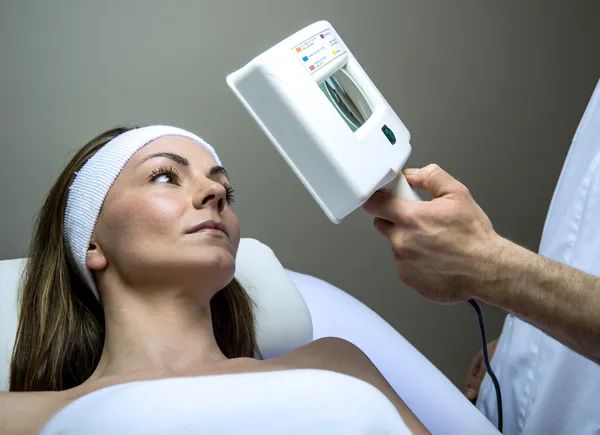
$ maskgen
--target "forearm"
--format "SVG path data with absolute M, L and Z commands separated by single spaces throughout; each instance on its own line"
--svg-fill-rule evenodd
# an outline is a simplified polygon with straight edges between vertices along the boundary
M 504 309 L 542 330 L 571 349 L 600 364 L 600 278 L 593 276 L 538 255 L 502 238 L 498 243 L 498 249 L 489 250 L 483 282 L 477 294 L 486 302 Z

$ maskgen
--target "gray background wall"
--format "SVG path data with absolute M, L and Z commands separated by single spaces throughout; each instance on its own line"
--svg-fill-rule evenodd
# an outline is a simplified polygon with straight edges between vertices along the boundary
M 73 151 L 102 130 L 120 123 L 169 123 L 193 130 L 215 145 L 233 177 L 237 192 L 237 209 L 246 236 L 258 238 L 272 247 L 286 267 L 318 276 L 349 291 L 387 319 L 455 382 L 461 383 L 472 357 L 480 345 L 476 320 L 470 306 L 437 306 L 415 295 L 398 283 L 388 245 L 372 228 L 370 218 L 359 210 L 339 226 L 330 223 L 227 88 L 225 76 L 268 47 L 313 21 L 329 19 L 412 132 L 414 149 L 410 163 L 416 166 L 436 161 L 468 185 L 501 234 L 536 250 L 547 208 L 569 143 L 600 73 L 600 3 L 593 1 L 372 0 L 236 1 L 170 1 L 145 0 L 63 1 L 3 0 L 0 11 L 0 260 L 25 255 L 36 213 L 47 190 Z M 494 309 L 485 309 L 491 337 L 498 334 L 504 314 Z

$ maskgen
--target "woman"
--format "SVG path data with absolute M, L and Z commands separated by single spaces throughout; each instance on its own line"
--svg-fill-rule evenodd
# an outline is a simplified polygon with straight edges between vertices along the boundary
M 231 207 L 234 191 L 214 149 L 195 135 L 173 127 L 151 126 L 138 128 L 115 128 L 97 136 L 75 155 L 53 186 L 39 216 L 24 280 L 17 340 L 11 366 L 10 393 L 0 393 L 0 432 L 4 434 L 36 433 L 50 421 L 64 433 L 88 433 L 88 428 L 60 426 L 73 418 L 69 413 L 74 403 L 83 406 L 96 399 L 95 407 L 104 399 L 93 392 L 111 393 L 116 385 L 133 389 L 154 384 L 150 380 L 185 378 L 188 387 L 208 375 L 269 372 L 290 373 L 294 369 L 313 369 L 341 373 L 361 380 L 392 404 L 413 433 L 428 433 L 365 355 L 349 343 L 339 339 L 322 339 L 274 359 L 262 360 L 255 358 L 257 351 L 251 300 L 234 278 L 235 256 L 240 238 L 240 225 Z M 141 433 L 150 432 L 142 426 L 135 428 Z M 287 392 L 293 403 L 294 391 Z M 200 382 L 198 395 L 204 394 Z M 195 427 L 202 429 L 202 420 Z

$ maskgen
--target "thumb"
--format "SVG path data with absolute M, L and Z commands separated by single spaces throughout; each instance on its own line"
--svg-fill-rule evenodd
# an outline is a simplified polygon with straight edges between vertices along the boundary
M 419 170 L 409 169 L 405 171 L 405 175 L 408 182 L 414 188 L 427 190 L 434 198 L 436 198 L 453 193 L 457 193 L 464 188 L 464 185 L 450 175 L 436 164 L 431 164 Z

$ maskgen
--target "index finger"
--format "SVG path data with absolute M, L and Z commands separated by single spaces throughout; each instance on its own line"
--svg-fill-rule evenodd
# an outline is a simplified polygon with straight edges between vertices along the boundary
M 410 170 L 405 173 L 407 180 L 413 188 L 418 188 L 425 189 L 435 198 L 437 198 L 452 193 L 457 193 L 464 190 L 465 186 L 436 164 L 431 164 L 417 171 Z
M 368 213 L 376 217 L 395 223 L 401 223 L 407 221 L 408 217 L 418 205 L 422 205 L 417 201 L 405 200 L 381 191 L 376 191 L 363 205 L 363 209 Z

